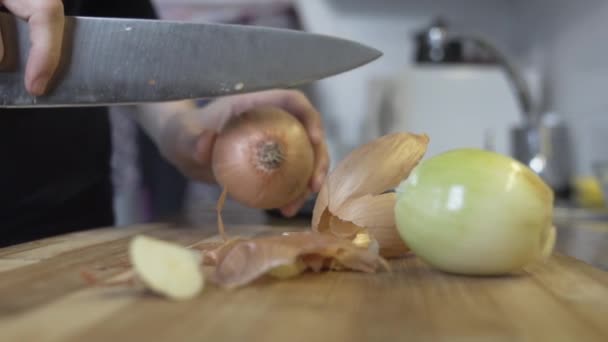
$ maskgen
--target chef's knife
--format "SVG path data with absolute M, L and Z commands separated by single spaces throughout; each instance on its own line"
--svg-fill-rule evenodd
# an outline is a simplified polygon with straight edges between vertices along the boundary
M 276 88 L 290 88 L 338 74 L 356 68 L 379 58 L 382 54 L 377 50 L 355 42 L 339 38 L 293 30 L 224 24 L 191 23 L 161 20 L 73 17 L 67 17 L 61 64 L 45 96 L 34 97 L 27 92 L 24 85 L 25 66 L 30 46 L 28 27 L 26 23 L 7 13 L 0 13 L 0 24 L 6 53 L 0 65 L 0 107 L 93 106 L 204 98 Z

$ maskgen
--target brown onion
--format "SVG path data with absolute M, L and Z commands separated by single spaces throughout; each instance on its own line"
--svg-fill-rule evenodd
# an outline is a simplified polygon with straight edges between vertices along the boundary
M 313 172 L 314 164 L 313 147 L 303 126 L 294 116 L 276 107 L 265 107 L 248 111 L 232 118 L 223 128 L 218 136 L 214 147 L 212 165 L 214 175 L 218 183 L 227 190 L 229 195 L 236 201 L 253 208 L 264 209 L 272 209 L 284 207 L 306 193 Z

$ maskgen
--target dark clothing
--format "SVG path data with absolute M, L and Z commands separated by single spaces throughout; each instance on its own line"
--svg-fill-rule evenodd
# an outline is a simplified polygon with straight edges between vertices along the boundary
M 107 108 L 101 107 L 80 108 L 0 109 L 0 149 L 2 160 L 0 167 L 0 247 L 12 244 L 78 230 L 112 225 L 114 221 L 110 160 L 111 154 L 111 143 L 110 126 Z M 144 18 L 150 19 L 158 18 L 150 0 L 65 0 L 64 5 L 66 15 L 105 17 Z

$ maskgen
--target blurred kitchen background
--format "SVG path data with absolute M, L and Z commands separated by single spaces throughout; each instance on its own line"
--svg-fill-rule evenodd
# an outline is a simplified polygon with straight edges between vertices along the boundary
M 569 208 L 566 215 L 560 210 L 555 216 L 569 220 L 577 215 L 592 218 L 603 217 L 605 204 L 601 186 L 603 160 L 608 160 L 608 45 L 605 38 L 605 24 L 608 20 L 608 0 L 444 0 L 424 1 L 402 0 L 155 0 L 159 14 L 165 19 L 230 23 L 287 28 L 332 35 L 359 41 L 385 52 L 382 58 L 359 69 L 311 84 L 303 89 L 323 115 L 333 166 L 353 148 L 376 137 L 397 130 L 429 133 L 431 141 L 427 157 L 456 147 L 478 147 L 494 150 L 520 159 L 540 174 L 556 191 L 558 208 Z M 188 182 L 160 158 L 157 151 L 124 114 L 129 107 L 114 108 L 116 204 L 119 225 L 185 215 L 194 221 L 216 203 L 220 191 L 216 187 Z M 264 217 L 275 213 L 250 210 L 251 214 Z M 301 215 L 310 214 L 313 198 Z

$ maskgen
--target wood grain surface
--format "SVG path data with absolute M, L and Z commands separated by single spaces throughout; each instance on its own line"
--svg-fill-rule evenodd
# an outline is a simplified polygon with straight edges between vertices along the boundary
M 213 229 L 171 227 L 164 225 L 150 225 L 96 230 L 47 239 L 0 250 L 0 341 L 336 341 L 608 341 L 608 273 L 567 256 L 556 254 L 545 264 L 537 265 L 518 275 L 506 277 L 465 277 L 445 274 L 431 269 L 414 257 L 393 260 L 393 273 L 366 274 L 346 272 L 307 274 L 287 281 L 263 280 L 237 290 L 223 290 L 207 284 L 202 294 L 192 301 L 175 302 L 127 288 L 100 288 L 87 286 L 78 274 L 82 270 L 92 270 L 103 278 L 111 278 L 124 272 L 128 242 L 133 235 L 142 233 L 187 245 L 213 236 Z M 246 235 L 269 234 L 297 228 L 242 224 L 231 226 L 231 232 Z

